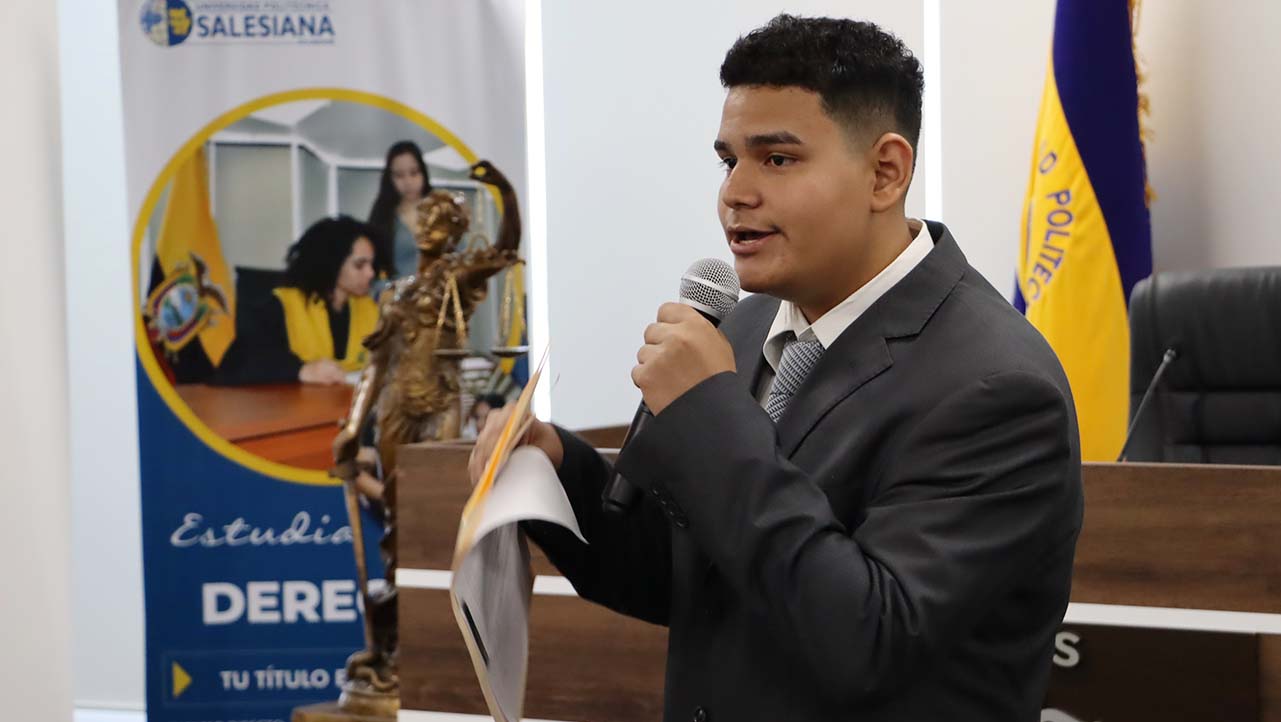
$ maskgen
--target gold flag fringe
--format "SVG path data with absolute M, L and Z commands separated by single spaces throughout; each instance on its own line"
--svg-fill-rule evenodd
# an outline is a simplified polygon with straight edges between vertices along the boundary
M 1150 100 L 1143 88 L 1146 78 L 1141 57 L 1137 47 L 1137 39 L 1141 16 L 1141 0 L 1129 0 L 1129 6 L 1132 35 L 1132 49 L 1137 80 L 1138 114 L 1140 142 L 1144 160 L 1145 204 L 1149 207 L 1158 198 L 1151 184 L 1147 168 L 1147 143 L 1153 139 L 1154 135 L 1149 123 L 1151 113 Z

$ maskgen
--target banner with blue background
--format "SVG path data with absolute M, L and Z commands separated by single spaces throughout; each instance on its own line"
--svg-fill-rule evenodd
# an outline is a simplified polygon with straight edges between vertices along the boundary
M 286 251 L 325 219 L 344 215 L 376 226 L 391 243 L 404 219 L 372 219 L 379 195 L 404 192 L 388 151 L 409 142 L 421 159 L 425 186 L 453 192 L 466 200 L 474 232 L 493 239 L 500 216 L 489 191 L 466 177 L 470 163 L 489 158 L 525 194 L 523 3 L 513 0 L 460 3 L 444 0 L 236 0 L 120 0 L 119 13 L 131 237 L 121 247 L 132 256 L 141 470 L 148 718 L 151 722 L 288 720 L 293 707 L 337 699 L 347 657 L 364 646 L 352 531 L 341 486 L 329 476 L 330 446 L 348 406 L 355 372 L 345 368 L 335 384 L 304 383 L 300 363 L 258 342 L 273 328 L 273 289 L 285 283 Z M 375 499 L 361 508 L 370 578 L 381 577 L 379 505 Z M 481 307 L 474 315 L 472 337 L 500 338 L 497 308 Z M 355 287 L 334 281 L 349 296 L 372 294 L 379 284 Z

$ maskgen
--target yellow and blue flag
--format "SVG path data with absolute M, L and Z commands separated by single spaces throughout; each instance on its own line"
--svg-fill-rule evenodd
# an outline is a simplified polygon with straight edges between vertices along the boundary
M 158 350 L 162 350 L 178 383 L 204 381 L 220 363 L 235 335 L 235 297 L 231 274 L 223 255 L 216 225 L 210 207 L 207 164 L 204 149 L 199 148 L 177 168 L 169 192 L 158 235 L 150 288 L 143 310 L 149 334 Z
M 1132 286 L 1152 272 L 1152 251 L 1144 151 L 1140 134 L 1138 77 L 1133 46 L 1132 6 L 1123 0 L 1058 0 L 1050 65 L 1042 98 L 1024 212 L 1015 304 L 1049 341 L 1064 367 L 1072 388 L 1080 424 L 1083 460 L 1115 460 L 1125 439 L 1128 414 L 1130 344 L 1127 308 Z

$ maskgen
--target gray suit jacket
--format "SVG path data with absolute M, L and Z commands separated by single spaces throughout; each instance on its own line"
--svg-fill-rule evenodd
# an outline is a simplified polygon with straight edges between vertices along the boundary
M 1083 513 L 1078 430 L 1068 382 L 1047 342 L 967 262 L 945 226 L 928 224 L 936 246 L 912 272 L 881 298 L 831 345 L 775 426 L 752 396 L 763 362 L 761 348 L 779 301 L 761 294 L 744 299 L 721 327 L 735 350 L 738 371 L 709 378 L 672 403 L 634 438 L 618 459 L 619 470 L 646 492 L 646 502 L 621 521 L 601 514 L 600 495 L 611 469 L 591 448 L 566 431 L 561 477 L 590 546 L 555 528 L 531 523 L 528 530 L 583 597 L 670 628 L 664 720 L 754 720 L 1037 721 L 1051 665 L 1053 640 L 1068 602 L 1073 555 Z

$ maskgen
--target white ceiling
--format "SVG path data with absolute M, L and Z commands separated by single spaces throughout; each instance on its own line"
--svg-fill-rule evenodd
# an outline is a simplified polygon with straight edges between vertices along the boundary
M 466 165 L 461 157 L 438 138 L 418 125 L 396 114 L 371 106 L 345 101 L 313 100 L 281 104 L 260 110 L 226 128 L 227 133 L 250 134 L 266 138 L 296 136 L 328 156 L 342 160 L 381 163 L 389 147 L 395 142 L 409 140 L 417 143 L 433 166 L 460 168 Z

